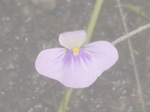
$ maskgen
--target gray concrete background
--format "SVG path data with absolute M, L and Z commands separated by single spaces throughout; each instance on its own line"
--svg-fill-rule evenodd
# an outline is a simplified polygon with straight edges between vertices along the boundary
M 42 49 L 54 47 L 60 47 L 58 40 L 59 33 L 75 30 L 86 29 L 95 1 L 96 0 L 42 0 L 44 1 L 36 0 L 0 0 L 0 112 L 57 112 L 61 100 L 66 89 L 63 85 L 56 81 L 42 76 L 37 73 L 34 67 L 36 57 Z M 138 93 L 138 87 L 135 75 L 127 41 L 125 41 L 116 45 L 120 57 L 115 66 L 103 73 L 93 85 L 82 90 L 81 94 L 77 95 L 79 91 L 78 89 L 74 90 L 66 112 L 144 112 L 144 111 L 141 105 L 141 97 Z M 150 112 L 150 49 L 150 29 L 149 29 L 134 36 L 137 38 L 131 39 L 140 81 L 142 91 L 141 92 L 143 96 L 143 102 L 146 112 Z M 104 0 L 104 3 L 91 41 L 103 40 L 112 41 L 123 35 L 125 31 L 124 30 L 116 0 Z M 144 25 L 150 22 L 150 18 L 146 18 L 136 13 L 129 8 L 129 4 L 136 6 L 150 15 L 149 0 L 121 0 L 121 5 L 124 11 L 129 31 L 133 30 L 140 26 Z

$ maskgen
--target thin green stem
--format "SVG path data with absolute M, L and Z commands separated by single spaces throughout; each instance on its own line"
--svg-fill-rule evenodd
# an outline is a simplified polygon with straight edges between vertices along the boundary
M 92 35 L 95 28 L 98 17 L 103 3 L 103 0 L 96 0 L 95 6 L 92 13 L 91 18 L 88 25 L 86 32 L 87 32 L 87 39 L 85 43 L 83 44 L 86 44 L 90 42 L 91 38 Z
M 71 88 L 70 88 L 66 91 L 65 95 L 64 95 L 60 105 L 59 110 L 58 112 L 66 112 L 66 108 L 70 99 L 73 89 Z

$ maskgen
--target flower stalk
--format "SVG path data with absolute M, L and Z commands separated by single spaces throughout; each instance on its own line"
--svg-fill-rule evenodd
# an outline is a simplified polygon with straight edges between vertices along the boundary
M 102 4 L 103 4 L 103 0 L 96 0 L 95 6 L 92 13 L 91 18 L 88 24 L 87 31 L 86 29 L 87 35 L 87 39 L 85 43 L 83 44 L 88 44 L 90 42 L 91 38 L 92 35 L 95 28 L 98 17 L 101 10 Z
M 64 95 L 60 105 L 59 110 L 58 112 L 66 112 L 66 108 L 70 99 L 73 89 L 71 88 L 70 88 L 66 91 L 65 95 Z

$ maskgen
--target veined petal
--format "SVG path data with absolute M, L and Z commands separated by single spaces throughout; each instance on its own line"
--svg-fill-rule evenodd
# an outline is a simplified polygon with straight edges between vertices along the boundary
M 60 76 L 62 71 L 63 63 L 62 61 L 66 53 L 66 49 L 64 48 L 52 48 L 54 49 L 49 49 L 41 51 L 36 60 L 35 66 L 37 71 L 41 74 L 50 78 L 52 78 L 57 80 L 62 76 Z
M 36 68 L 39 73 L 50 78 L 56 79 L 64 85 L 68 87 L 75 88 L 82 88 L 90 86 L 96 80 L 98 75 L 102 73 L 104 71 L 100 71 L 98 67 L 93 62 L 92 64 L 91 59 L 88 54 L 81 49 L 78 55 L 74 55 L 72 51 L 73 50 L 67 50 L 62 48 L 58 48 L 56 49 L 48 49 L 41 52 L 38 56 L 36 62 Z
M 92 63 L 96 63 L 94 64 L 97 65 L 99 67 L 100 71 L 104 71 L 108 69 L 115 64 L 118 59 L 118 52 L 116 48 L 110 43 L 106 41 L 97 41 L 99 42 L 94 42 L 87 45 L 83 48 L 84 50 L 91 58 Z
M 84 51 L 83 49 L 80 49 L 80 51 L 78 55 L 74 55 L 71 50 L 68 50 L 64 59 L 64 66 L 61 77 L 59 80 L 61 83 L 68 87 L 75 88 L 82 88 L 90 86 L 97 78 L 97 76 L 103 72 L 103 71 L 100 70 L 95 63 L 93 63 L 90 56 L 85 52 Z
M 76 31 L 68 32 L 60 34 L 59 39 L 60 44 L 66 48 L 70 49 L 75 48 L 80 48 L 83 43 L 85 42 L 86 38 L 86 32 L 83 30 L 78 30 L 80 31 Z

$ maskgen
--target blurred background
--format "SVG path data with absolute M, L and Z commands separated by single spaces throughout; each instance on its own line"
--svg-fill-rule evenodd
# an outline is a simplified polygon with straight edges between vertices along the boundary
M 41 50 L 54 47 L 60 47 L 58 39 L 60 33 L 76 30 L 86 29 L 96 0 L 0 0 L 0 112 L 57 112 L 62 98 L 66 90 L 64 86 L 57 81 L 44 77 L 37 73 L 34 65 L 36 57 Z M 67 108 L 67 112 L 150 112 L 150 38 L 150 29 L 136 34 L 135 38 L 131 39 L 132 53 L 136 62 L 137 71 L 135 71 L 131 57 L 131 53 L 129 49 L 129 44 L 126 40 L 116 45 L 119 53 L 119 60 L 112 68 L 104 72 L 97 80 L 94 84 L 89 87 L 82 90 L 76 89 L 73 92 Z M 106 40 L 110 42 L 125 34 L 125 32 L 118 6 L 116 0 L 104 0 L 100 14 L 91 41 Z M 150 0 L 121 0 L 121 6 L 124 12 L 124 16 L 126 20 L 128 31 L 131 31 L 150 22 Z M 139 81 L 136 80 L 138 75 Z

